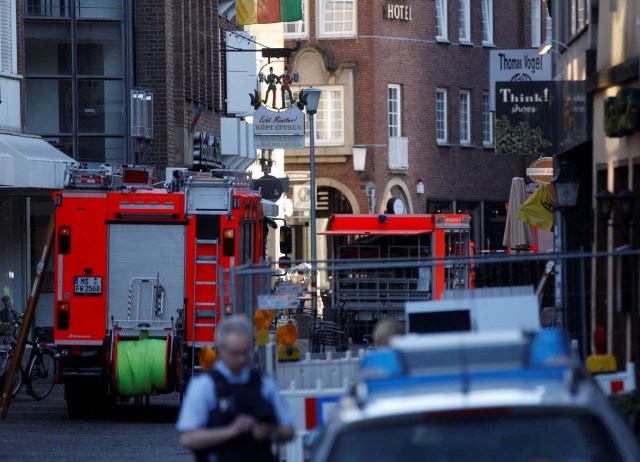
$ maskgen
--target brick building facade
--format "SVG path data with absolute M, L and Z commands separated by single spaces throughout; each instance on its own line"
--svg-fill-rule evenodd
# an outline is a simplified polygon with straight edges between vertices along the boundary
M 305 21 L 302 30 L 284 35 L 288 39 L 303 39 L 303 46 L 295 55 L 293 64 L 300 76 L 300 87 L 313 86 L 331 93 L 330 112 L 341 104 L 343 136 L 316 142 L 316 181 L 320 192 L 333 191 L 344 199 L 332 203 L 349 203 L 342 211 L 367 213 L 369 207 L 366 186 L 375 185 L 375 213 L 385 212 L 388 199 L 398 196 L 406 203 L 406 211 L 416 213 L 458 211 L 472 214 L 472 232 L 479 249 L 501 249 L 504 226 L 504 204 L 508 199 L 511 179 L 516 176 L 524 177 L 526 168 L 533 159 L 524 157 L 499 157 L 495 155 L 492 138 L 487 139 L 486 124 L 489 83 L 489 51 L 498 48 L 532 48 L 532 29 L 536 23 L 543 31 L 544 19 L 535 18 L 536 11 L 547 11 L 543 3 L 500 0 L 482 2 L 439 0 L 435 2 L 406 1 L 394 3 L 382 1 L 354 2 L 350 11 L 330 11 L 330 4 L 314 0 L 304 0 Z M 286 171 L 308 170 L 308 153 L 304 151 L 286 151 Z M 445 139 L 438 141 L 436 134 L 437 94 L 445 94 Z M 366 147 L 366 165 L 364 174 L 355 172 L 351 166 L 353 145 Z M 394 113 L 399 122 L 391 122 L 390 105 L 401 108 Z M 417 183 L 421 180 L 425 193 L 417 193 Z M 488 33 L 484 29 L 486 12 L 489 18 Z M 325 121 L 339 123 L 327 116 Z

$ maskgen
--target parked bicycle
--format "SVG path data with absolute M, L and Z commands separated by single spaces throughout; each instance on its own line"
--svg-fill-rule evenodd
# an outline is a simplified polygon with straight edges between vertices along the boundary
M 44 341 L 44 330 L 39 327 L 34 327 L 34 340 L 26 342 L 31 346 L 31 351 L 25 374 L 27 388 L 27 392 L 37 400 L 45 399 L 52 391 L 54 384 L 55 373 L 56 364 L 54 354 L 54 349 Z
M 0 390 L 3 390 L 7 374 L 14 355 L 15 346 L 17 341 L 17 333 L 20 324 L 17 320 L 13 325 L 11 330 L 6 337 L 3 338 L 2 345 L 0 349 Z M 11 390 L 12 397 L 16 396 L 22 387 L 25 373 L 21 364 L 15 371 L 12 382 L 13 382 Z
M 20 364 L 13 376 L 12 398 L 16 396 L 25 383 L 27 393 L 37 400 L 42 400 L 50 394 L 53 388 L 56 371 L 56 364 L 54 356 L 54 351 L 44 340 L 44 330 L 39 327 L 34 327 L 34 340 L 26 342 L 32 347 L 26 369 Z M 5 348 L 0 351 L 0 385 L 4 386 L 4 381 L 14 354 L 19 330 L 22 325 L 22 314 L 15 323 L 8 341 L 5 339 Z

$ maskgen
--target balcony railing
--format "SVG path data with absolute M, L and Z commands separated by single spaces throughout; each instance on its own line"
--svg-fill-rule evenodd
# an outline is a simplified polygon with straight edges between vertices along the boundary
M 409 167 L 408 162 L 408 138 L 404 137 L 389 137 L 389 145 L 388 149 L 389 155 L 388 165 L 389 169 L 400 170 L 408 170 Z

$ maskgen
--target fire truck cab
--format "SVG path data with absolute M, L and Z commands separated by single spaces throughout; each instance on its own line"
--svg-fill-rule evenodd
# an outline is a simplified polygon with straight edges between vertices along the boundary
M 231 307 L 223 286 L 230 283 L 222 271 L 236 265 L 261 262 L 265 255 L 266 215 L 277 214 L 275 203 L 261 200 L 259 193 L 250 190 L 248 174 L 244 172 L 227 172 L 219 176 L 175 170 L 162 188 L 153 187 L 153 169 L 141 166 L 123 166 L 121 171 L 106 165 L 93 166 L 77 164 L 67 172 L 66 188 L 53 194 L 56 218 L 54 339 L 59 355 L 58 380 L 64 384 L 69 415 L 75 416 L 119 399 L 184 390 L 187 379 L 199 369 L 197 355 L 202 346 L 214 346 L 216 326 Z
M 330 237 L 328 245 L 335 263 L 331 276 L 332 280 L 332 306 L 349 310 L 353 313 L 355 330 L 353 341 L 359 341 L 363 333 L 370 332 L 373 323 L 379 319 L 389 317 L 404 321 L 404 304 L 408 301 L 440 299 L 445 289 L 465 289 L 470 287 L 470 257 L 472 249 L 470 238 L 470 216 L 465 214 L 363 215 L 333 214 L 330 219 L 329 230 L 319 233 Z

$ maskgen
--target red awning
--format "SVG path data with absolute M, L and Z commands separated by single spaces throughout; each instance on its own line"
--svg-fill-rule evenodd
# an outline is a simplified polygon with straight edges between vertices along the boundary
M 431 231 L 419 230 L 350 230 L 330 230 L 319 232 L 316 234 L 329 235 L 414 235 L 423 234 Z

